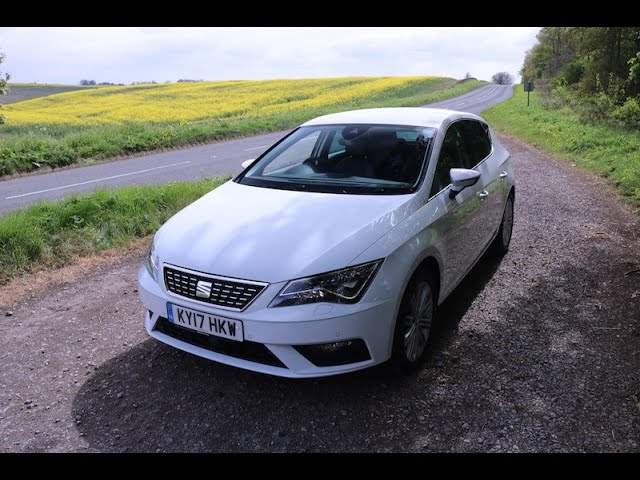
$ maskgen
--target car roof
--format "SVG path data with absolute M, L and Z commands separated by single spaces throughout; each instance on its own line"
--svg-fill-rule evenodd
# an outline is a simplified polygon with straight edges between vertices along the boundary
M 394 107 L 392 108 L 378 108 L 354 110 L 330 114 L 314 118 L 302 124 L 302 126 L 336 124 L 374 124 L 397 125 L 406 125 L 439 128 L 444 123 L 448 123 L 460 119 L 472 119 L 484 121 L 481 117 L 470 113 L 451 110 L 422 107 Z

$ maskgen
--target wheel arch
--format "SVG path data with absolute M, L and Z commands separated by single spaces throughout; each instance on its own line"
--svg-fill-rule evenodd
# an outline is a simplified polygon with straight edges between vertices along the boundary
M 394 321 L 392 323 L 392 329 L 389 336 L 389 351 L 390 357 L 395 364 L 398 365 L 407 361 L 404 353 L 401 355 L 397 349 L 401 347 L 399 332 L 397 331 L 399 318 L 401 311 L 401 307 L 408 289 L 416 275 L 422 274 L 421 278 L 427 278 L 431 288 L 433 299 L 433 314 L 437 311 L 438 300 L 440 296 L 440 285 L 441 281 L 440 274 L 440 264 L 434 255 L 425 255 L 411 271 L 410 275 L 408 275 L 403 287 L 400 300 L 396 309 Z M 419 356 L 424 359 L 424 354 Z M 416 365 L 422 361 L 420 360 Z
M 439 263 L 437 259 L 433 256 L 426 256 L 417 266 L 414 270 L 409 278 L 411 278 L 419 271 L 423 271 L 428 272 L 435 283 L 434 288 L 434 294 L 436 295 L 435 302 L 437 306 L 439 301 L 440 296 L 441 276 L 441 272 Z
M 430 272 L 432 278 L 437 285 L 434 285 L 435 303 L 436 309 L 441 296 L 442 274 L 441 263 L 436 252 L 432 251 L 427 251 L 421 256 L 415 259 L 412 268 L 407 269 L 409 273 L 404 280 L 396 306 L 394 314 L 394 320 L 390 324 L 391 329 L 389 333 L 389 354 L 391 354 L 395 328 L 398 317 L 402 299 L 409 283 L 414 276 L 418 271 L 423 270 Z

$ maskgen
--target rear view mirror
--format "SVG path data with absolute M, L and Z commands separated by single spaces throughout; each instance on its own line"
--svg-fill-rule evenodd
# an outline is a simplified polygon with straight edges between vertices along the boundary
M 452 199 L 464 189 L 475 184 L 480 177 L 481 173 L 474 170 L 458 168 L 452 168 L 450 171 L 450 177 L 452 182 L 452 186 L 448 197 Z
M 248 168 L 256 159 L 249 159 L 247 160 L 246 160 L 241 163 L 241 167 L 244 169 Z

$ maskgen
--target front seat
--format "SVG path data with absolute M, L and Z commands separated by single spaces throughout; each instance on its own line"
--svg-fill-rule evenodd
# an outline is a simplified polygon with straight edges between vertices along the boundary
M 366 135 L 361 135 L 350 139 L 344 139 L 345 151 L 345 155 L 334 168 L 333 171 L 341 175 L 367 177 L 371 178 L 375 177 L 375 172 L 370 160 L 366 153 L 368 140 Z
M 393 170 L 392 165 L 393 159 L 391 154 L 397 146 L 399 141 L 394 130 L 382 129 L 384 130 L 371 131 L 367 148 L 367 155 L 374 170 L 377 178 L 382 178 L 393 179 Z

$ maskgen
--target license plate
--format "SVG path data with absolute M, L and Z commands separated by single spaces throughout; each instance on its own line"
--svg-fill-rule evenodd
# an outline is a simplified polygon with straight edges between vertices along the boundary
M 172 323 L 176 325 L 210 335 L 221 337 L 237 341 L 243 341 L 244 337 L 243 332 L 243 325 L 241 321 L 224 318 L 176 305 L 168 302 L 167 307 L 168 320 Z

